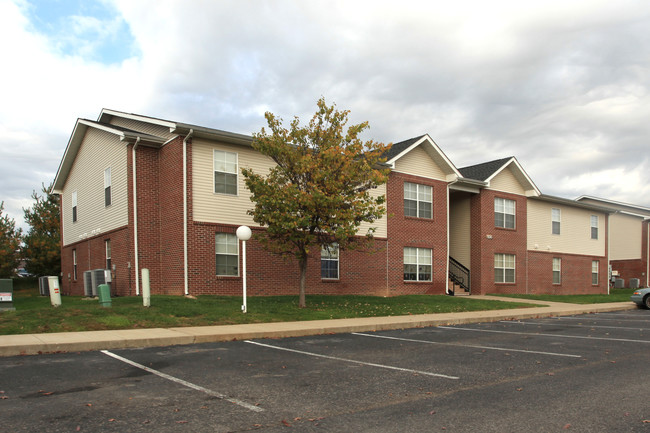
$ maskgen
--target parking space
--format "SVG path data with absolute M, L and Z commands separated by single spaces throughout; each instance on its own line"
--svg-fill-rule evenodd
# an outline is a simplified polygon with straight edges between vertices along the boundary
M 0 409 L 9 431 L 240 431 L 249 430 L 278 431 L 290 428 L 301 431 L 481 431 L 485 432 L 532 431 L 650 431 L 650 386 L 645 371 L 650 360 L 650 314 L 642 309 L 626 312 L 389 331 L 139 349 L 0 358 Z

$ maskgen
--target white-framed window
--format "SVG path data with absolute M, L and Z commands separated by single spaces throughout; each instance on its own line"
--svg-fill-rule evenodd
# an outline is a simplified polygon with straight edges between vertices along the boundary
M 591 215 L 590 218 L 591 235 L 591 239 L 598 239 L 598 227 L 599 219 L 597 215 Z
M 110 206 L 112 202 L 111 187 L 111 167 L 109 167 L 105 169 L 104 174 L 104 189 L 105 207 L 106 207 Z
M 73 272 L 73 280 L 77 281 L 77 254 L 76 249 L 73 249 L 72 252 Z
M 598 283 L 599 277 L 598 279 L 599 271 L 599 261 L 595 260 L 593 261 L 592 262 L 592 285 L 598 285 Z
M 214 178 L 214 192 L 233 195 L 237 195 L 238 169 L 238 157 L 237 153 L 222 151 L 214 149 L 213 154 Z
M 494 202 L 495 210 L 495 226 L 503 228 L 514 229 L 515 227 L 515 201 L 513 200 L 496 197 Z
M 559 235 L 561 232 L 561 210 L 558 208 L 552 208 L 551 212 L 552 222 L 552 234 Z
M 111 248 L 111 241 L 112 240 L 109 239 L 105 240 L 105 250 L 106 264 L 106 268 L 104 269 L 112 269 L 111 267 L 112 263 L 112 260 L 111 255 L 112 257 Z
M 432 249 L 424 248 L 404 247 L 404 281 L 432 281 Z
M 431 186 L 405 182 L 404 185 L 404 215 L 414 217 L 432 219 L 432 212 L 433 205 L 432 200 L 432 188 Z
M 561 258 L 553 258 L 552 268 L 553 276 L 553 284 L 561 284 Z
M 239 243 L 235 233 L 216 233 L 215 237 L 216 263 L 216 275 L 229 276 L 239 276 L 239 271 L 238 267 L 239 263 Z
M 333 243 L 331 244 L 321 246 L 321 279 L 339 279 L 339 248 L 337 243 Z
M 515 255 L 509 254 L 496 253 L 494 257 L 495 283 L 515 283 Z
M 72 194 L 71 200 L 72 208 L 72 221 L 75 222 L 77 221 L 77 216 L 78 218 L 77 211 L 77 191 L 73 191 Z

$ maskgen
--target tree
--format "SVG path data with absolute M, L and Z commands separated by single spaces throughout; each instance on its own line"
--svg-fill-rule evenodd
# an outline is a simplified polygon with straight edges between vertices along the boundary
M 60 209 L 57 195 L 50 193 L 51 186 L 47 188 L 42 184 L 42 196 L 33 190 L 32 198 L 36 201 L 31 208 L 24 209 L 24 218 L 29 227 L 24 239 L 23 256 L 26 260 L 26 270 L 30 273 L 38 276 L 47 275 L 59 275 L 61 271 L 60 226 Z
M 4 202 L 0 202 L 0 278 L 10 278 L 14 276 L 18 261 L 17 251 L 19 250 L 21 237 L 21 230 L 15 228 L 15 221 L 7 215 L 3 215 L 4 206 Z
M 256 222 L 267 229 L 257 237 L 267 250 L 285 256 L 292 256 L 297 259 L 300 271 L 299 306 L 306 307 L 305 288 L 308 259 L 314 248 L 337 243 L 340 250 L 365 248 L 371 245 L 374 228 L 369 229 L 365 236 L 357 236 L 362 222 L 373 223 L 385 214 L 385 196 L 372 196 L 371 190 L 387 182 L 389 170 L 381 165 L 390 145 L 369 141 L 363 142 L 358 136 L 369 127 L 368 122 L 350 126 L 344 134 L 343 130 L 348 120 L 349 111 L 338 111 L 335 105 L 328 107 L 322 97 L 317 103 L 318 109 L 308 125 L 301 127 L 296 116 L 288 129 L 283 128 L 281 119 L 269 112 L 265 114 L 270 133 L 263 129 L 254 135 L 253 147 L 277 163 L 266 175 L 255 173 L 250 169 L 241 169 L 246 185 L 251 192 L 255 207 L 248 212 Z

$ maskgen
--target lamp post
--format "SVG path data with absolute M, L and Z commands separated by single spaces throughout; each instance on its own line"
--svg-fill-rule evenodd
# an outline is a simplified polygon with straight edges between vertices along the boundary
M 236 235 L 238 239 L 242 241 L 242 247 L 243 269 L 243 299 L 242 312 L 245 313 L 247 312 L 247 303 L 246 299 L 247 293 L 246 267 L 246 241 L 250 239 L 252 234 L 251 229 L 247 226 L 240 226 L 236 231 Z

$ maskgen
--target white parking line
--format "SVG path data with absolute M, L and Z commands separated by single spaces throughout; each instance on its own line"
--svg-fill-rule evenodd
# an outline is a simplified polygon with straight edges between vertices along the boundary
M 325 355 L 281 347 L 262 343 L 254 341 L 247 340 L 244 342 L 251 344 L 269 348 L 301 354 L 316 357 L 328 359 L 343 362 L 353 363 L 368 366 L 393 370 L 443 378 L 457 380 L 460 378 L 458 377 L 441 374 L 415 370 L 398 367 L 365 362 Z
M 161 377 L 180 384 L 195 390 L 203 392 L 209 395 L 229 402 L 255 412 L 264 412 L 263 408 L 248 403 L 237 399 L 231 398 L 217 392 L 169 375 L 145 366 L 105 350 L 101 350 L 101 352 L 116 359 Z
M 616 329 L 627 330 L 646 331 L 650 331 L 650 328 L 626 327 L 607 326 L 601 325 L 594 325 L 584 324 L 568 325 L 568 324 L 564 326 L 578 327 L 589 328 L 597 328 Z M 552 326 L 556 326 L 558 325 L 550 322 L 538 322 L 508 321 L 501 321 L 498 323 L 507 323 L 511 324 L 513 323 L 525 325 L 531 325 Z
M 386 339 L 421 343 L 443 345 L 461 347 L 477 348 L 480 349 L 513 352 L 518 352 L 536 354 L 555 356 L 580 358 L 583 356 L 571 354 L 554 353 L 552 352 L 535 351 L 520 349 L 505 348 L 486 346 L 451 343 L 447 343 L 423 340 L 410 339 L 386 336 L 358 333 L 351 333 L 354 335 Z
M 464 328 L 456 327 L 438 326 L 437 328 L 454 330 L 469 331 L 480 332 L 493 333 L 512 334 L 517 335 L 540 336 L 562 338 L 587 339 L 592 340 L 601 340 L 612 341 L 629 342 L 650 344 L 650 341 L 640 340 L 626 339 L 622 339 L 599 337 L 580 336 L 564 335 L 555 334 L 533 333 L 507 331 L 491 330 Z
M 578 320 L 585 321 L 606 321 L 629 322 L 639 322 L 639 320 L 627 319 L 610 318 L 596 317 L 574 317 L 566 316 L 564 317 L 560 317 L 552 318 L 552 320 L 561 321 L 565 320 L 572 321 Z

